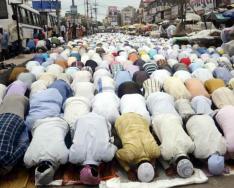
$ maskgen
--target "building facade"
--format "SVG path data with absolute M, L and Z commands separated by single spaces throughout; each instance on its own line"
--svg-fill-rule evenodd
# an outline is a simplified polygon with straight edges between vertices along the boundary
M 108 25 L 112 26 L 116 26 L 120 25 L 119 21 L 120 12 L 117 7 L 118 6 L 109 6 L 108 8 L 107 17 Z
M 141 0 L 141 2 L 138 11 L 139 15 L 137 20 L 141 23 L 159 23 L 165 20 L 173 20 L 177 18 L 182 16 L 181 13 L 181 8 L 178 2 L 181 2 L 177 0 Z M 205 13 L 209 12 L 218 8 L 222 8 L 233 3 L 233 0 L 188 0 L 187 6 L 187 10 L 192 12 L 195 11 L 196 13 L 201 15 Z
M 128 6 L 121 10 L 121 25 L 130 25 L 135 23 L 136 19 L 136 9 L 134 7 L 130 6 Z
M 161 22 L 165 20 L 172 20 L 177 18 L 179 13 L 179 8 L 177 3 L 172 1 L 156 0 L 142 0 L 140 4 L 139 10 L 141 23 L 157 23 Z

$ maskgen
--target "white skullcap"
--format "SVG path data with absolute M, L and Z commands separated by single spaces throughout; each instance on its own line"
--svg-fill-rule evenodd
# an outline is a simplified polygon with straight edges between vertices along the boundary
M 143 163 L 138 167 L 137 174 L 138 178 L 141 182 L 145 182 L 147 183 L 153 180 L 155 175 L 155 172 L 153 167 L 150 163 L 146 162 L 144 163 Z

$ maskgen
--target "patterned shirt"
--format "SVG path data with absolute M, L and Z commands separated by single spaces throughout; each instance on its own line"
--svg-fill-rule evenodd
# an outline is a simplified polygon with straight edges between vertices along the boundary
M 24 120 L 18 116 L 10 113 L 0 114 L 0 166 L 3 167 L 9 167 L 9 166 L 13 167 L 23 156 L 27 148 L 27 144 L 25 143 L 19 143 L 19 140 L 22 133 L 25 129 L 25 127 Z

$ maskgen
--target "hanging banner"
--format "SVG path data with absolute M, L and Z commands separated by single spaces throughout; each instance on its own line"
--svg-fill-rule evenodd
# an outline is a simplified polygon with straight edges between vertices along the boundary
M 51 0 L 36 0 L 32 1 L 32 7 L 37 10 L 40 11 L 49 11 L 47 10 L 52 11 L 57 9 L 61 9 L 61 1 Z

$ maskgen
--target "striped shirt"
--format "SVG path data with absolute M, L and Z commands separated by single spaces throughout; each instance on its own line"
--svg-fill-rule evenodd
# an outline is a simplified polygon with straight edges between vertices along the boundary
M 144 81 L 143 84 L 144 94 L 145 98 L 146 98 L 152 93 L 160 91 L 162 89 L 161 86 L 160 82 L 154 79 L 148 79 Z
M 145 73 L 146 71 L 149 76 L 156 70 L 157 70 L 157 65 L 155 63 L 149 62 L 151 63 L 145 63 L 143 66 Z

